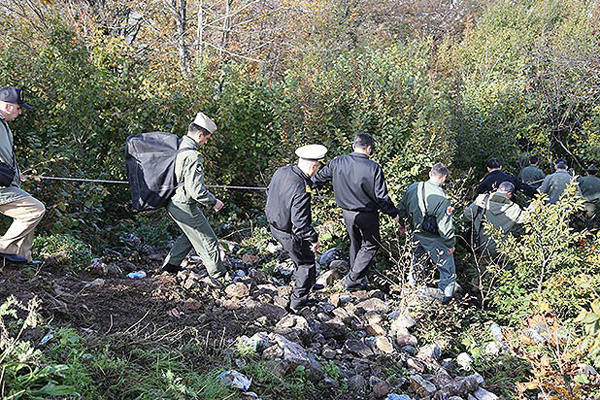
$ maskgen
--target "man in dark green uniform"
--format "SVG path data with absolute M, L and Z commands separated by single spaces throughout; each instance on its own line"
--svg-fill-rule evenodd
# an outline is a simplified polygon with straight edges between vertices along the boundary
M 600 198 L 600 178 L 596 177 L 597 169 L 595 165 L 590 165 L 586 170 L 586 176 L 577 179 L 582 196 L 586 199 L 585 205 L 585 215 L 588 220 L 596 219 L 596 213 L 598 201 Z
M 198 113 L 194 121 L 189 126 L 187 135 L 182 138 L 175 164 L 175 171 L 176 179 L 179 185 L 167 206 L 167 211 L 184 233 L 178 238 L 164 261 L 163 270 L 174 274 L 183 269 L 180 264 L 193 247 L 197 254 L 202 260 L 210 276 L 214 278 L 225 278 L 226 270 L 222 262 L 218 240 L 202 211 L 201 206 L 209 207 L 218 212 L 224 204 L 208 191 L 204 182 L 204 171 L 202 165 L 202 157 L 198 150 L 200 146 L 205 145 L 217 129 L 216 124 L 202 113 Z
M 536 189 L 540 187 L 545 177 L 544 172 L 538 167 L 539 163 L 539 158 L 536 156 L 531 156 L 529 160 L 529 165 L 523 168 L 520 172 L 518 176 L 519 179 L 533 188 Z
M 399 204 L 398 209 L 400 218 L 411 225 L 414 230 L 413 239 L 414 249 L 411 270 L 409 276 L 409 283 L 415 286 L 428 256 L 437 267 L 440 275 L 438 287 L 445 294 L 441 304 L 448 304 L 453 297 L 456 278 L 455 264 L 453 256 L 455 249 L 455 231 L 452 220 L 453 209 L 442 187 L 449 173 L 448 167 L 441 163 L 436 163 L 432 168 L 429 174 L 430 179 L 426 182 L 417 182 L 410 185 Z M 426 221 L 425 216 L 431 216 Z
M 279 242 L 295 264 L 294 278 L 295 282 L 288 309 L 296 314 L 302 307 L 312 304 L 308 298 L 310 290 L 315 286 L 316 274 L 315 257 L 314 253 L 318 247 L 318 234 L 312 226 L 311 209 L 312 178 L 320 168 L 320 160 L 325 156 L 327 149 L 321 145 L 307 145 L 296 150 L 296 154 L 299 158 L 298 164 L 285 166 L 278 169 L 272 177 L 268 190 L 265 212 L 274 238 Z

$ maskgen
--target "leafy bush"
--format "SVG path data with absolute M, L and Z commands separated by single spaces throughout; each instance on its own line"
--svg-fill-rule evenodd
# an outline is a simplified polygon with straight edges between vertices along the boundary
M 34 239 L 33 245 L 35 249 L 36 255 L 45 259 L 47 263 L 56 265 L 77 267 L 89 265 L 92 258 L 91 248 L 86 243 L 67 234 L 56 234 L 48 236 L 39 236 Z

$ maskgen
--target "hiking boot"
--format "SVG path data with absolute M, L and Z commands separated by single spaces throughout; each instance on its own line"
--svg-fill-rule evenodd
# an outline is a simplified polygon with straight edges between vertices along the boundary
M 177 273 L 185 270 L 185 268 L 179 265 L 176 265 L 168 263 L 162 267 L 162 271 L 165 272 L 167 272 L 173 274 L 177 274 Z
M 298 314 L 303 308 L 307 307 L 311 307 L 317 304 L 318 302 L 317 300 L 313 299 L 307 299 L 306 301 L 302 302 L 298 305 L 293 307 L 289 303 L 286 307 L 286 311 L 287 311 L 294 314 Z
M 3 261 L 4 264 L 16 264 L 18 265 L 25 264 L 29 261 L 24 257 L 16 254 L 4 253 L 0 253 L 0 257 Z

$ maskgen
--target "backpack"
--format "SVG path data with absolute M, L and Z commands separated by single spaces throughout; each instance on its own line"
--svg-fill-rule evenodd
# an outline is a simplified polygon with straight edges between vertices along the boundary
M 127 136 L 125 150 L 125 161 L 133 206 L 138 211 L 154 210 L 166 206 L 178 187 L 175 175 L 175 161 L 178 154 L 180 141 L 179 137 L 173 134 L 161 132 L 152 132 Z

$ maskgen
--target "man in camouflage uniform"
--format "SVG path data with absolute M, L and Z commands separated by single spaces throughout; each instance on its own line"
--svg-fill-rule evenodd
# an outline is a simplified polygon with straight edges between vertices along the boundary
M 480 194 L 473 203 L 466 208 L 464 212 L 464 218 L 468 223 L 472 224 L 474 239 L 477 250 L 485 251 L 488 255 L 493 256 L 497 255 L 496 248 L 496 243 L 485 231 L 484 223 L 486 222 L 499 229 L 504 233 L 513 232 L 517 231 L 519 225 L 524 223 L 526 219 L 526 212 L 517 204 L 510 200 L 516 188 L 511 182 L 505 181 L 499 185 L 498 190 L 491 194 Z
M 518 177 L 521 181 L 535 189 L 539 188 L 544 180 L 545 176 L 544 172 L 538 167 L 539 163 L 539 158 L 536 156 L 531 156 L 529 160 L 529 165 L 523 168 L 519 173 Z
M 579 177 L 577 180 L 581 194 L 586 199 L 585 206 L 585 215 L 588 220 L 595 220 L 597 215 L 598 200 L 600 199 L 600 178 L 596 177 L 597 169 L 595 165 L 590 165 L 586 170 L 586 177 Z
M 210 276 L 214 278 L 225 278 L 226 270 L 223 264 L 217 237 L 203 213 L 201 206 L 209 207 L 218 212 L 225 205 L 211 193 L 207 189 L 204 182 L 204 173 L 201 156 L 198 149 L 207 143 L 217 129 L 216 124 L 203 113 L 198 113 L 194 121 L 189 126 L 187 135 L 182 138 L 175 164 L 175 171 L 176 179 L 179 185 L 166 207 L 168 212 L 183 232 L 172 247 L 163 264 L 163 270 L 172 273 L 176 273 L 182 270 L 181 263 L 193 247 L 197 254 L 202 260 Z
M 441 163 L 436 163 L 432 168 L 429 174 L 430 179 L 426 182 L 416 182 L 409 186 L 398 207 L 399 217 L 410 224 L 414 230 L 413 237 L 414 250 L 411 271 L 409 275 L 409 283 L 415 285 L 428 256 L 436 266 L 440 275 L 438 287 L 445 294 L 441 304 L 448 304 L 453 297 L 456 278 L 455 262 L 453 256 L 455 249 L 455 230 L 452 220 L 453 209 L 442 187 L 449 173 L 448 167 Z M 424 230 L 425 215 L 430 215 L 437 225 L 437 232 Z

